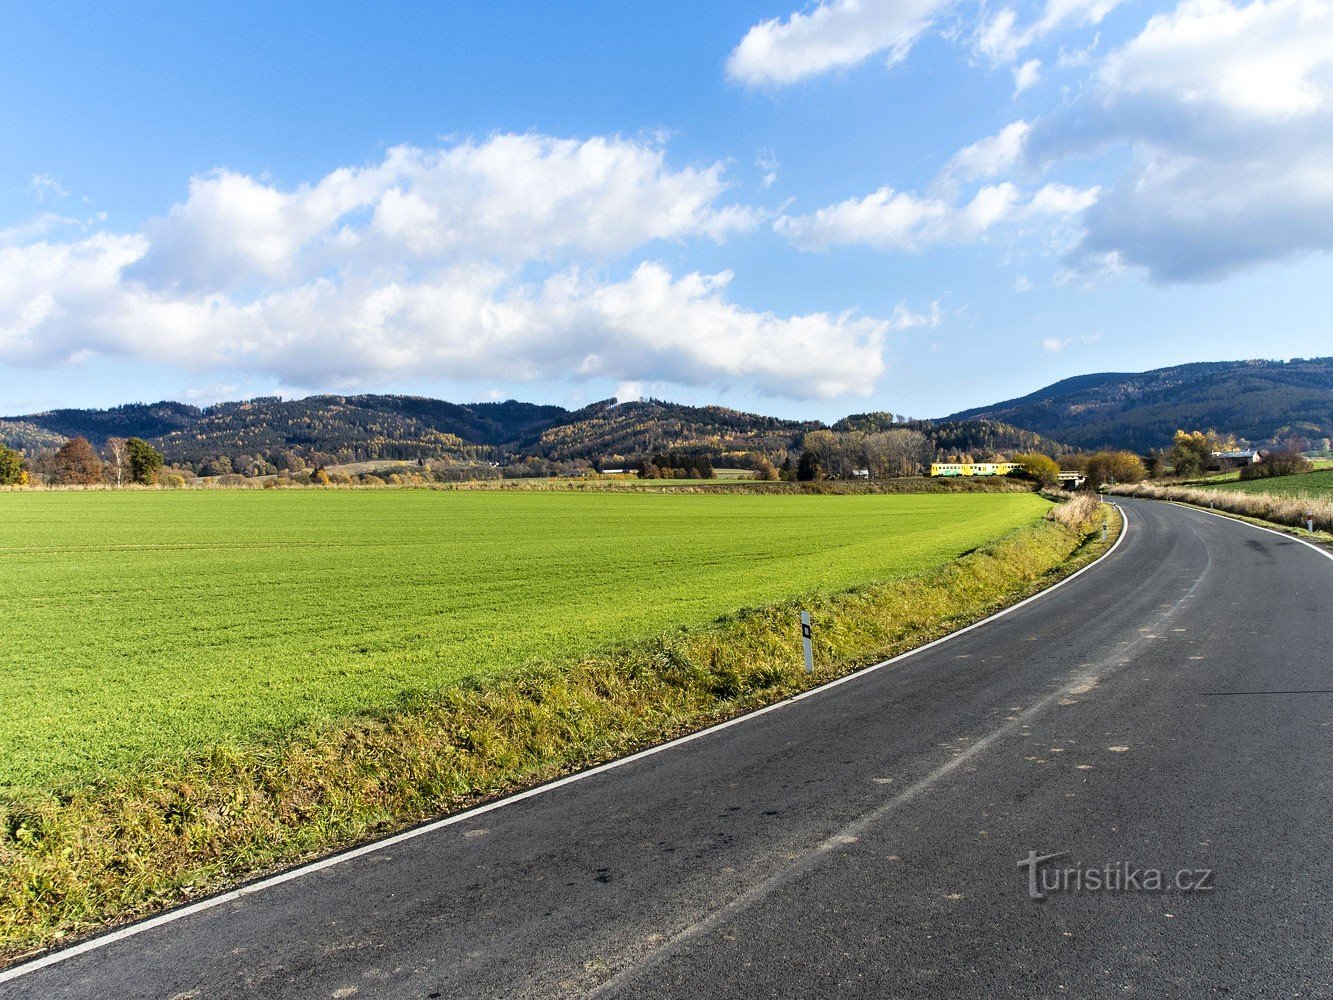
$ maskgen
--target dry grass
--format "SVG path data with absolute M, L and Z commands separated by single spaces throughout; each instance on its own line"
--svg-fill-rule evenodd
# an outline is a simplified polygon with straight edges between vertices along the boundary
M 717 622 L 568 662 L 540 664 L 519 675 L 460 684 L 437 695 L 409 701 L 381 717 L 304 731 L 278 746 L 208 751 L 174 766 L 0 807 L 0 958 L 10 959 L 117 920 L 140 916 L 222 888 L 229 883 L 602 762 L 726 717 L 745 712 L 935 638 L 1045 587 L 1105 551 L 1096 536 L 1103 517 L 1096 507 L 1076 500 L 1056 517 L 1017 531 L 939 569 L 893 582 L 745 611 Z M 811 610 L 815 625 L 816 675 L 803 673 L 796 621 L 799 608 Z
M 1110 492 L 1115 494 L 1181 502 L 1297 528 L 1306 528 L 1306 512 L 1313 514 L 1316 531 L 1333 532 L 1333 503 L 1327 500 L 1301 499 L 1271 494 L 1233 490 L 1212 490 L 1189 487 L 1161 486 L 1150 484 L 1114 487 Z
M 1047 518 L 1058 522 L 1069 528 L 1079 530 L 1083 525 L 1093 523 L 1098 516 L 1102 505 L 1099 499 L 1088 493 L 1062 494 L 1064 501 L 1051 508 L 1047 514 Z

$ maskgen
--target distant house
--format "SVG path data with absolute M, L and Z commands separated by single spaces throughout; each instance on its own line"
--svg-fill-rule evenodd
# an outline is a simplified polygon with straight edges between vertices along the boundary
M 1262 459 L 1260 454 L 1257 450 L 1248 449 L 1242 450 L 1216 451 L 1212 453 L 1212 461 L 1209 468 L 1216 470 L 1227 470 L 1241 468 L 1257 463 Z

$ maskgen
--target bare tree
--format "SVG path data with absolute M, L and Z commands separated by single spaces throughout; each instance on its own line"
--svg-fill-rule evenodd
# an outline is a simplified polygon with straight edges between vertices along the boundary
M 114 480 L 114 484 L 117 488 L 122 487 L 127 459 L 126 439 L 117 437 L 111 437 L 107 439 L 106 446 L 111 460 L 107 463 Z
M 897 428 L 866 435 L 862 445 L 867 467 L 874 478 L 887 478 L 917 475 L 933 458 L 933 449 L 928 438 L 919 431 L 905 428 Z

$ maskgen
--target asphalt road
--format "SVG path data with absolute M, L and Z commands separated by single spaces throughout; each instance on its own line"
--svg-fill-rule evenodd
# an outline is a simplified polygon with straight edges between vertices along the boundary
M 1128 501 L 1130 532 L 1117 551 L 1081 577 L 1012 613 L 906 660 L 720 732 L 143 932 L 1 984 L 3 997 L 503 997 L 526 996 L 688 997 L 1333 996 L 1333 659 L 1329 652 L 1333 562 L 1292 539 L 1181 507 Z M 1038 890 L 1071 868 L 1060 888 L 1029 898 L 1028 853 L 1068 852 L 1039 867 Z M 1108 866 L 1124 881 L 1128 865 L 1140 887 L 1097 892 L 1085 873 Z M 1208 871 L 1204 890 L 1183 891 L 1173 884 L 1179 870 Z M 1152 892 L 1150 870 L 1162 870 L 1168 887 Z

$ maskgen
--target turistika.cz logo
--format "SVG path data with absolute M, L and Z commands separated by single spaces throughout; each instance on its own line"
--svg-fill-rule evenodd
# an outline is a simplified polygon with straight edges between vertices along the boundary
M 1069 865 L 1050 865 L 1051 861 L 1068 856 L 1068 851 L 1044 854 L 1029 850 L 1027 857 L 1018 861 L 1017 868 L 1027 870 L 1028 894 L 1032 900 L 1044 900 L 1049 893 L 1204 892 L 1214 889 L 1214 873 L 1212 869 L 1178 869 L 1173 871 L 1156 868 L 1142 868 L 1123 861 L 1108 862 L 1099 866 L 1086 866 L 1080 863 Z

